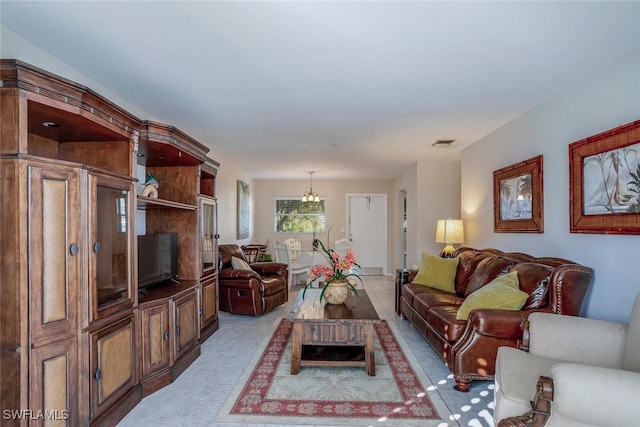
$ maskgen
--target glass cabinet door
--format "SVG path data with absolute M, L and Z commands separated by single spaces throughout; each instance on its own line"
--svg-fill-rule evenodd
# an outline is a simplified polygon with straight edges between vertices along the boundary
M 200 222 L 202 265 L 202 277 L 215 273 L 217 266 L 218 253 L 217 246 L 217 225 L 216 212 L 217 208 L 215 199 L 202 197 L 200 199 Z
M 132 245 L 131 202 L 130 198 L 132 193 L 129 182 L 94 176 L 95 185 L 93 186 L 94 196 L 93 212 L 92 237 L 89 242 L 92 261 L 91 265 L 93 286 L 93 305 L 94 309 L 93 318 L 97 317 L 98 313 L 113 306 L 117 309 L 123 308 L 120 303 L 130 304 L 132 299 L 131 263 Z

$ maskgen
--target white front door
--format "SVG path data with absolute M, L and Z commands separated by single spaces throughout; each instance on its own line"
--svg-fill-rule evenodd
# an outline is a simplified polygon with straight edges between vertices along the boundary
M 367 275 L 386 274 L 387 266 L 387 194 L 347 194 L 347 236 L 351 241 L 354 254 L 358 263 L 361 267 L 361 273 Z

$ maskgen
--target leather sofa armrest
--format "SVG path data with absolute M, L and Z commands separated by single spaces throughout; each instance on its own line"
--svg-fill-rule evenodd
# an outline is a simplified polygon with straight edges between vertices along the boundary
M 475 329 L 478 334 L 509 340 L 522 340 L 524 323 L 528 317 L 534 310 L 523 310 L 517 311 L 493 309 L 475 309 L 470 314 L 467 323 L 467 332 L 471 329 Z
M 218 274 L 219 280 L 230 280 L 247 281 L 252 278 L 261 281 L 261 276 L 254 271 L 247 270 L 225 269 L 221 269 Z
M 288 265 L 283 263 L 271 262 L 257 262 L 251 264 L 251 268 L 258 274 L 261 276 L 281 276 L 286 277 L 288 274 Z
M 408 274 L 407 283 L 412 283 L 416 276 L 418 272 L 418 270 L 416 270 L 410 269 L 409 271 L 408 269 Z

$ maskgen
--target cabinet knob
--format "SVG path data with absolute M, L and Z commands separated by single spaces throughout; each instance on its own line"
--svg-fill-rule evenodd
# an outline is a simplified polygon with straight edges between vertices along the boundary
M 98 368 L 95 373 L 94 376 L 95 379 L 99 381 L 101 380 L 102 376 L 101 370 Z
M 78 252 L 78 245 L 76 243 L 72 243 L 70 246 L 70 249 L 69 249 L 72 256 L 76 256 Z
M 167 341 L 168 341 L 170 336 L 169 331 L 165 331 L 163 335 L 164 340 Z
M 180 334 L 180 326 L 176 326 L 175 330 L 178 335 Z
M 96 242 L 93 247 L 93 249 L 96 254 L 100 252 L 101 246 L 99 242 Z

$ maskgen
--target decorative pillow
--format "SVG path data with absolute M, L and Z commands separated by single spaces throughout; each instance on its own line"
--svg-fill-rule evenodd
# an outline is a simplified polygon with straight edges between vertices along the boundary
M 248 263 L 242 259 L 237 257 L 233 256 L 231 260 L 231 262 L 233 269 L 240 270 L 245 270 L 252 271 L 252 269 Z
M 413 283 L 430 287 L 451 293 L 455 293 L 455 279 L 459 258 L 445 258 L 423 253 L 421 263 L 419 270 L 414 279 Z
M 553 267 L 546 265 L 533 262 L 521 262 L 514 265 L 509 272 L 517 272 L 518 276 L 520 290 L 526 292 L 529 296 L 523 307 L 525 309 L 530 309 L 543 307 L 547 307 L 549 302 L 548 293 L 548 289 L 550 281 L 550 277 L 554 271 Z
M 522 308 L 529 295 L 525 292 L 519 290 L 519 285 L 517 272 L 512 272 L 496 277 L 494 280 L 467 296 L 462 305 L 459 307 L 456 318 L 459 320 L 466 320 L 472 310 L 480 308 L 488 308 L 508 310 L 518 310 Z

